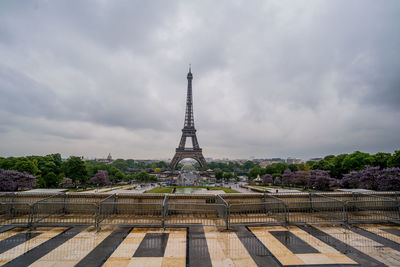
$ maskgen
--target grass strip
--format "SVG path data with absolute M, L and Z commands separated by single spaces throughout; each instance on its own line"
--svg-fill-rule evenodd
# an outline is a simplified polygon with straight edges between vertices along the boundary
M 238 191 L 231 189 L 223 187 L 218 187 L 200 186 L 170 186 L 166 187 L 157 187 L 147 191 L 144 193 L 172 193 L 173 189 L 176 188 L 205 188 L 209 190 L 220 190 L 225 192 L 226 193 L 239 193 Z

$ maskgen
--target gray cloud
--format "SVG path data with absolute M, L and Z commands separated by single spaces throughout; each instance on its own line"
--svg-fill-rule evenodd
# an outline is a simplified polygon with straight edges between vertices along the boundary
M 37 1 L 1 1 L 0 6 L 0 137 L 0 156 L 61 152 L 65 157 L 72 154 L 99 157 L 111 152 L 117 157 L 132 158 L 152 158 L 171 157 L 179 140 L 184 118 L 187 65 L 192 62 L 194 77 L 194 111 L 199 140 L 206 156 L 236 158 L 254 156 L 260 157 L 287 156 L 308 157 L 362 150 L 372 153 L 399 149 L 400 84 L 399 76 L 400 60 L 399 4 L 396 0 L 379 3 L 372 1 L 214 1 Z

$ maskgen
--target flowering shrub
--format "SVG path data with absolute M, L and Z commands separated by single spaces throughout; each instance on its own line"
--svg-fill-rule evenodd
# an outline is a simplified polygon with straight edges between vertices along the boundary
M 268 174 L 266 174 L 262 177 L 263 183 L 264 185 L 269 184 L 273 184 L 273 179 L 272 175 Z
M 397 168 L 388 168 L 381 171 L 379 176 L 378 179 L 378 189 L 384 191 L 394 190 L 396 191 L 400 190 L 400 168 L 396 167 Z
M 36 177 L 30 174 L 25 172 L 21 172 L 13 170 L 6 170 L 0 169 L 0 191 L 15 191 L 19 189 L 29 189 L 33 188 L 36 184 L 37 180 Z
M 360 182 L 359 184 L 361 188 L 374 190 L 378 190 L 378 180 L 377 180 L 380 175 L 380 171 L 379 167 L 374 167 L 366 166 L 366 169 L 358 172 L 361 174 L 359 178 Z
M 400 168 L 388 168 L 381 170 L 377 167 L 366 166 L 366 170 L 356 171 L 350 172 L 349 174 L 345 174 L 341 182 L 341 186 L 347 188 L 359 188 L 384 191 L 387 190 L 400 190 Z
M 310 175 L 309 172 L 305 171 L 296 171 L 294 175 L 294 184 L 304 186 L 308 184 L 309 179 Z
M 90 180 L 93 184 L 102 185 L 109 185 L 111 183 L 109 179 L 108 172 L 104 170 L 99 170 Z
M 331 187 L 338 185 L 338 184 L 337 180 L 330 177 L 329 172 L 330 171 L 318 170 L 311 170 L 310 173 L 310 177 L 308 183 L 309 188 L 314 188 L 320 190 L 327 190 Z
M 287 185 L 294 184 L 295 176 L 293 172 L 289 169 L 286 169 L 282 175 L 282 184 Z

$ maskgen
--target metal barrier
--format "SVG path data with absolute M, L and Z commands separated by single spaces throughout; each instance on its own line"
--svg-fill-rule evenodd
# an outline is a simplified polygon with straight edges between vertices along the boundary
M 295 202 L 288 203 L 288 214 L 290 223 L 305 223 L 328 222 L 343 222 L 345 218 L 345 210 L 344 201 L 316 193 L 308 193 L 308 200 L 303 200 Z
M 178 202 L 177 199 L 168 199 L 167 211 L 165 219 L 165 226 L 181 226 L 197 224 L 210 225 L 223 226 L 228 227 L 228 216 L 227 205 L 225 201 L 219 196 L 208 196 L 201 196 L 198 198 L 184 198 L 186 202 Z
M 14 202 L 14 200 L 16 196 L 16 194 L 11 192 L 4 192 L 0 193 L 0 202 L 6 203 L 9 202 Z
M 113 194 L 105 198 L 100 201 L 98 207 L 97 205 L 96 217 L 95 222 L 96 220 L 96 228 L 99 229 L 99 224 L 109 215 L 115 213 L 116 205 L 115 207 L 116 198 L 116 194 Z M 101 204 L 106 203 L 108 202 L 112 203 L 108 205 L 103 205 Z M 108 209 L 110 210 L 105 210 Z
M 216 208 L 218 217 L 222 218 L 225 222 L 226 229 L 229 229 L 230 225 L 229 226 L 230 218 L 229 207 L 227 202 L 219 195 L 216 196 L 216 201 L 217 205 Z
M 184 226 L 196 224 L 213 225 L 229 228 L 233 225 L 281 225 L 303 223 L 334 222 L 353 223 L 392 222 L 400 223 L 400 207 L 396 192 L 383 194 L 359 193 L 305 193 L 285 195 L 269 193 L 244 196 L 243 201 L 239 195 L 179 195 L 158 194 L 153 196 L 133 195 L 96 195 L 94 199 L 61 193 L 53 195 L 35 195 L 23 194 L 21 200 L 18 194 L 0 194 L 0 225 L 9 225 L 33 227 L 38 226 L 51 226 L 94 225 L 98 228 L 102 225 L 123 225 L 160 227 L 175 226 Z
M 34 211 L 31 226 L 63 226 L 86 225 L 95 225 L 96 223 L 97 205 L 93 203 L 77 203 L 55 202 L 44 202 L 36 204 Z
M 32 205 L 32 221 L 31 219 L 30 225 L 36 224 L 35 225 L 41 224 L 41 220 L 42 221 L 56 214 L 63 214 L 65 209 L 65 197 L 66 197 L 65 193 L 59 193 L 39 200 Z
M 103 219 L 96 226 L 105 225 L 122 225 L 145 226 L 162 226 L 162 204 L 125 203 L 104 202 L 101 204 L 100 215 Z
M 162 227 L 165 228 L 165 217 L 167 216 L 168 212 L 168 197 L 167 193 L 164 197 L 163 203 L 162 205 L 163 209 L 162 214 Z
M 145 226 L 157 226 L 161 227 L 163 223 L 164 210 L 163 209 L 163 199 L 159 199 L 156 203 L 153 199 L 149 199 L 138 197 L 132 197 L 131 199 L 123 198 L 121 202 L 120 199 L 117 195 L 112 195 L 99 202 L 96 223 L 97 229 L 102 225 L 122 225 Z
M 39 200 L 32 205 L 32 212 L 30 226 L 60 226 L 83 225 L 95 225 L 97 216 L 97 206 L 95 203 L 69 202 L 66 193 L 61 193 Z
M 347 201 L 345 207 L 346 205 L 346 216 L 345 221 L 350 223 L 363 222 L 400 222 L 400 208 L 399 201 L 394 199 L 373 194 L 361 193 L 353 193 L 353 200 Z
M 265 194 L 264 194 L 263 198 L 257 203 L 247 203 L 241 204 L 237 203 L 229 204 L 229 225 L 264 225 L 268 224 L 273 225 L 279 225 L 281 224 L 286 225 L 287 221 L 287 212 L 285 203 L 281 200 L 275 197 Z
M 30 223 L 32 219 L 31 220 L 32 212 L 32 208 L 30 204 L 28 203 L 21 203 L 5 202 L 1 202 L 0 205 L 0 225 L 4 225 L 25 226 L 29 226 Z

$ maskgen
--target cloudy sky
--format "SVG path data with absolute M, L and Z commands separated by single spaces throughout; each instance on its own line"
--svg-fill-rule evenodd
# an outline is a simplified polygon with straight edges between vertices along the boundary
M 41 155 L 60 152 L 64 158 L 73 155 L 104 158 L 110 151 L 114 158 L 171 158 L 179 141 L 184 118 L 188 64 L 192 63 L 195 125 L 199 142 L 205 157 L 221 158 L 276 157 L 297 157 L 305 159 L 330 154 L 348 153 L 357 150 L 373 153 L 381 151 L 392 152 L 400 147 L 400 1 L 351 0 L 253 1 L 189 1 L 41 0 L 20 1 L 4 0 L 0 2 L 0 156 Z

